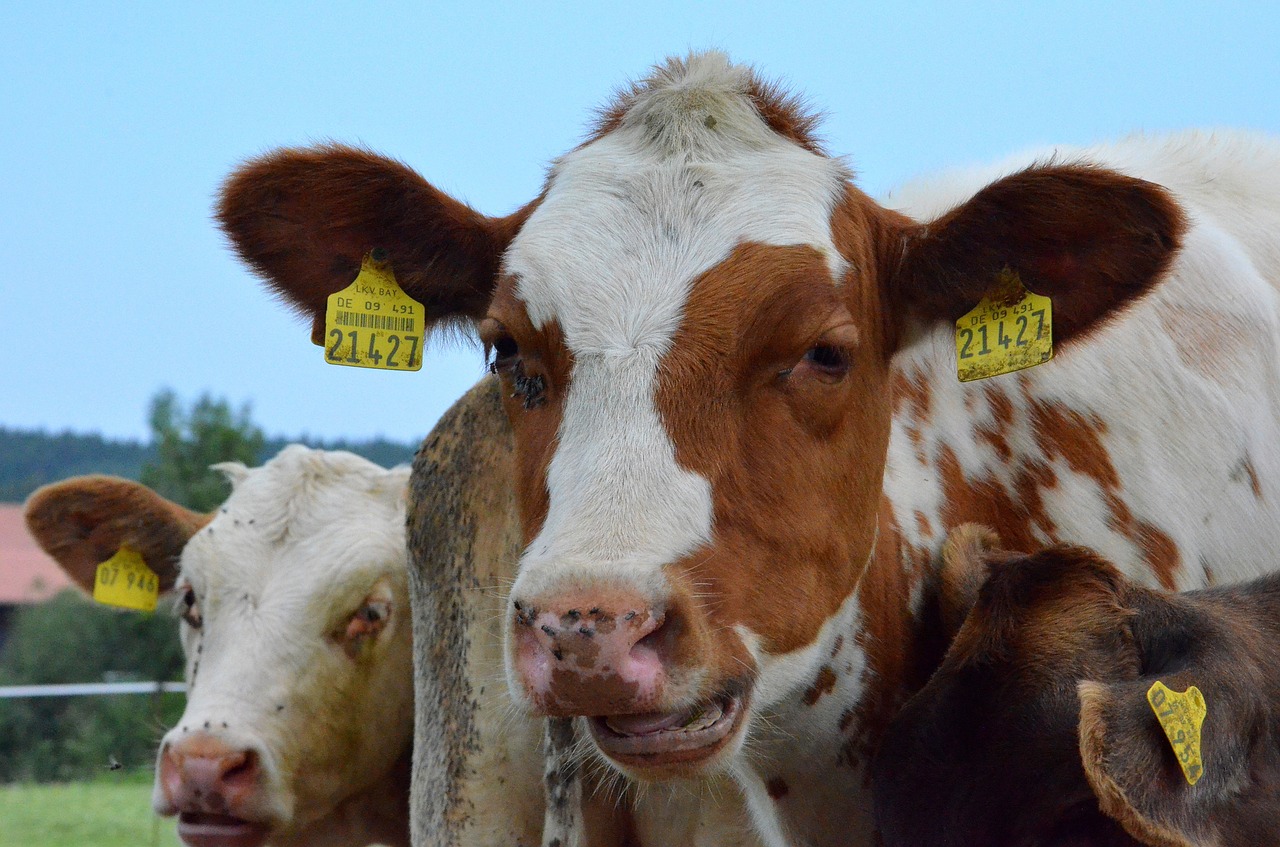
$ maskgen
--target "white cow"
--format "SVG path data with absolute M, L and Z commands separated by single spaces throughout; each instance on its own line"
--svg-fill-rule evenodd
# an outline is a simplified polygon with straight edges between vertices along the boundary
M 186 711 L 161 742 L 152 804 L 160 815 L 177 815 L 179 837 L 194 847 L 254 845 L 405 845 L 413 701 L 408 671 L 412 643 L 405 568 L 404 522 L 407 469 L 386 470 L 350 453 L 318 451 L 294 444 L 258 469 L 231 462 L 216 466 L 233 484 L 232 496 L 212 515 L 195 514 L 130 481 L 102 476 L 80 477 L 41 489 L 27 503 L 27 520 L 34 536 L 80 585 L 91 590 L 95 567 L 123 544 L 140 551 L 166 591 L 176 597 L 189 689 Z

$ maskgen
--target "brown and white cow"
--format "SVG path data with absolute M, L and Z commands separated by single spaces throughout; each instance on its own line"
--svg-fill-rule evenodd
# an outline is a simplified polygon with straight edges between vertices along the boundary
M 1181 588 L 1232 576 L 1280 540 L 1277 291 L 1280 280 L 1280 145 L 1263 139 L 1189 135 L 1028 159 L 1002 173 L 959 176 L 880 206 L 856 188 L 844 163 L 823 153 L 799 104 L 716 52 L 669 61 L 616 99 L 585 143 L 554 162 L 540 197 L 506 217 L 488 217 L 437 190 L 402 163 L 340 145 L 278 151 L 244 165 L 224 187 L 218 217 L 244 261 L 321 326 L 326 296 L 350 283 L 370 249 L 387 249 L 397 278 L 436 322 L 475 322 L 501 376 L 516 443 L 516 488 L 526 544 L 507 616 L 509 686 L 533 713 L 580 717 L 605 762 L 640 781 L 730 772 L 745 792 L 756 828 L 768 845 L 856 843 L 870 835 L 869 806 L 860 799 L 868 746 L 928 666 L 912 638 L 925 570 L 947 530 L 969 520 L 990 524 L 1015 547 L 1067 539 L 1091 545 L 1147 580 Z M 1028 372 L 964 386 L 956 382 L 952 325 L 1009 270 L 1053 303 L 1058 360 Z
M 955 586 L 954 608 L 973 606 L 939 670 L 894 720 L 876 760 L 876 807 L 887 847 L 973 846 L 984 847 L 1095 845 L 1180 847 L 1203 844 L 1243 847 L 1275 843 L 1280 832 L 1280 758 L 1277 754 L 1277 705 L 1280 701 L 1280 576 L 1270 575 L 1248 583 L 1177 594 L 1137 584 L 1088 548 L 1059 545 L 1026 556 L 988 548 L 995 540 L 974 535 L 950 543 L 944 575 Z M 1207 710 L 1197 748 L 1179 748 L 1198 769 L 1188 779 L 1147 695 L 1157 681 L 1176 693 L 1197 686 Z

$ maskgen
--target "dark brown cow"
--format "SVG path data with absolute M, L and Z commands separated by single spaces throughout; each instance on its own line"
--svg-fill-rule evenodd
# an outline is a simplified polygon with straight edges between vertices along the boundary
M 850 801 L 865 785 L 866 751 L 927 663 L 915 646 L 923 578 L 948 528 L 979 520 L 1025 548 L 1063 540 L 1090 544 L 1151 582 L 1195 588 L 1280 541 L 1280 377 L 1275 287 L 1280 277 L 1280 145 L 1244 136 L 1138 139 L 1092 150 L 1054 151 L 1011 167 L 903 192 L 893 211 L 856 189 L 843 162 L 823 154 L 798 103 L 715 52 L 667 62 L 617 99 L 586 142 L 554 163 L 541 196 L 507 217 L 487 217 L 439 191 L 401 163 L 342 145 L 278 151 L 246 164 L 227 182 L 217 214 L 241 257 L 291 303 L 318 320 L 328 295 L 349 285 L 367 252 L 384 248 L 405 291 L 424 303 L 432 322 L 472 322 L 493 354 L 516 444 L 515 484 L 525 546 L 505 621 L 507 678 L 517 702 L 532 713 L 580 717 L 594 756 L 642 781 L 732 773 L 766 844 L 840 844 L 871 837 L 868 804 Z M 961 385 L 955 377 L 954 323 L 1010 271 L 1052 302 L 1056 361 L 1014 376 Z
M 962 595 L 990 571 L 942 665 L 923 690 L 910 700 L 890 728 L 875 765 L 876 807 L 887 847 L 1066 847 L 1070 845 L 1124 845 L 1250 847 L 1280 843 L 1280 576 L 1270 576 L 1242 585 L 1176 594 L 1135 584 L 1092 550 L 1060 545 L 1027 555 L 982 550 L 977 534 L 970 534 L 949 554 L 944 574 Z M 1197 769 L 1193 745 L 1172 746 L 1152 705 L 1168 712 L 1169 693 L 1148 694 L 1157 680 L 1176 693 L 1197 687 L 1206 705 Z

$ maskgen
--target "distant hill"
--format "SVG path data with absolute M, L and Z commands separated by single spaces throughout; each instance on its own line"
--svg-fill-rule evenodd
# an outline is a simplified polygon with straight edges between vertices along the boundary
M 18 430 L 0 426 L 0 502 L 22 502 L 33 491 L 42 485 L 76 475 L 104 473 L 137 480 L 145 462 L 153 458 L 151 445 L 137 441 L 107 439 L 100 435 L 69 432 L 53 434 L 38 430 Z M 312 447 L 334 450 L 348 450 L 385 467 L 411 462 L 418 444 L 399 443 L 379 438 L 366 441 L 331 440 L 327 441 L 304 436 L 298 438 L 273 437 L 266 441 L 260 461 L 268 460 L 287 444 L 300 442 Z

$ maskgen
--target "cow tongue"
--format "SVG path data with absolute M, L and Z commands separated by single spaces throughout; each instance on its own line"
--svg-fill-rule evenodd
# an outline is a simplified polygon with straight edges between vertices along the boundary
M 606 717 L 606 723 L 609 728 L 620 735 L 640 736 L 675 730 L 692 731 L 703 729 L 719 720 L 722 715 L 722 709 L 716 704 L 697 706 L 681 712 L 656 712 Z

